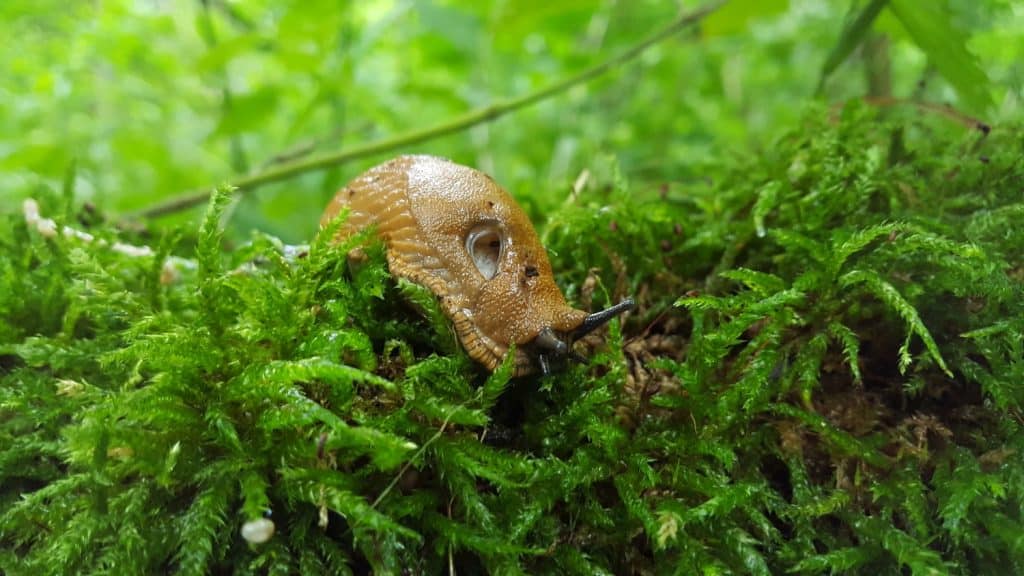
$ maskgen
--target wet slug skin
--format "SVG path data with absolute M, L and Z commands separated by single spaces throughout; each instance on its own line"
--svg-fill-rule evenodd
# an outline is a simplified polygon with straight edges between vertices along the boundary
M 549 358 L 569 354 L 573 340 L 601 325 L 614 316 L 634 306 L 631 299 L 593 315 L 569 306 L 554 280 L 547 254 L 526 214 L 506 191 L 484 173 L 431 155 L 402 156 L 369 169 L 338 192 L 327 207 L 320 221 L 323 227 L 345 207 L 350 208 L 349 216 L 339 233 L 342 238 L 372 224 L 386 245 L 386 256 L 391 274 L 427 287 L 438 297 L 441 308 L 454 324 L 458 338 L 470 356 L 493 371 L 502 362 L 512 343 L 516 344 L 515 373 L 522 376 L 538 369 L 547 374 Z

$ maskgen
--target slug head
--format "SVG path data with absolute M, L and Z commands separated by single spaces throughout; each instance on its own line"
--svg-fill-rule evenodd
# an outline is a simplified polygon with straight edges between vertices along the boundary
M 423 234 L 427 235 L 440 261 L 435 273 L 446 278 L 447 293 L 439 293 L 442 306 L 453 320 L 461 342 L 472 357 L 493 369 L 501 363 L 511 344 L 516 344 L 516 375 L 528 374 L 539 367 L 543 373 L 549 372 L 549 358 L 570 355 L 573 341 L 603 324 L 616 315 L 634 307 L 632 299 L 592 315 L 569 306 L 555 281 L 547 254 L 527 216 L 509 194 L 482 172 L 438 158 L 414 156 L 407 167 L 410 206 Z

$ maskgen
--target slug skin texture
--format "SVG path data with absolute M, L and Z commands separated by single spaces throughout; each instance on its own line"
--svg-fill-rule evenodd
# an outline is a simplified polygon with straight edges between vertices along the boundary
M 442 158 L 420 155 L 398 157 L 368 170 L 339 191 L 327 207 L 320 222 L 323 227 L 345 207 L 351 207 L 348 218 L 338 235 L 341 239 L 373 223 L 385 244 L 390 273 L 429 288 L 438 298 L 442 309 L 454 324 L 460 342 L 471 357 L 493 371 L 502 362 L 512 342 L 516 344 L 515 375 L 534 373 L 538 363 L 527 350 L 543 331 L 547 342 L 552 331 L 560 343 L 582 324 L 589 314 L 569 306 L 554 280 L 547 254 L 528 218 L 512 197 L 486 174 Z M 487 242 L 477 247 L 475 237 Z M 546 370 L 546 358 L 540 358 L 541 366 Z

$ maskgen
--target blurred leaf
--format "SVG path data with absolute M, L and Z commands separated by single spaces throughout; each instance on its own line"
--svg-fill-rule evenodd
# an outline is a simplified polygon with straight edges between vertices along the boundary
M 260 38 L 254 34 L 243 34 L 226 40 L 220 40 L 207 51 L 197 62 L 197 71 L 204 73 L 216 72 L 222 70 L 226 64 L 237 57 L 246 55 L 257 49 L 260 44 Z
M 222 136 L 254 131 L 260 128 L 269 116 L 271 116 L 278 103 L 279 95 L 277 90 L 267 87 L 245 94 L 232 96 L 230 103 L 213 132 L 213 136 Z
M 478 46 L 480 24 L 477 18 L 465 11 L 449 6 L 440 5 L 432 0 L 421 0 L 416 3 L 416 8 L 420 21 L 426 30 L 436 34 L 437 38 L 443 39 L 459 50 L 465 52 L 473 52 Z
M 24 145 L 0 160 L 0 168 L 15 168 L 24 167 L 40 174 L 55 177 L 62 175 L 72 159 L 71 151 L 57 143 L 39 143 Z
M 890 0 L 871 0 L 867 5 L 848 21 L 843 30 L 838 41 L 829 54 L 822 68 L 818 84 L 818 92 L 821 92 L 825 83 L 831 75 L 863 41 L 882 9 L 888 4 Z
M 949 13 L 938 3 L 931 0 L 892 0 L 889 7 L 916 43 L 928 56 L 930 61 L 944 78 L 949 81 L 971 109 L 980 112 L 987 110 L 992 104 L 991 84 L 984 70 L 979 67 L 976 57 L 967 49 L 967 35 L 954 24 Z
M 789 0 L 730 0 L 720 7 L 705 20 L 701 28 L 704 35 L 708 37 L 725 36 L 739 33 L 746 30 L 750 21 L 780 14 L 786 11 L 789 7 Z

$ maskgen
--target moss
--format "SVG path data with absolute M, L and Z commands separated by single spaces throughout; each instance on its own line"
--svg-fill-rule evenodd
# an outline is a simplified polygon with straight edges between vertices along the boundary
M 0 567 L 6 573 L 321 573 L 481 571 L 504 573 L 980 573 L 1024 570 L 1024 464 L 1021 458 L 1024 391 L 1024 202 L 1024 130 L 1006 126 L 986 136 L 921 118 L 882 121 L 855 105 L 835 117 L 820 111 L 765 151 L 721 162 L 705 180 L 630 189 L 610 162 L 595 166 L 594 182 L 551 215 L 544 237 L 570 298 L 596 306 L 628 293 L 637 296 L 641 308 L 621 326 L 615 322 L 587 365 L 568 367 L 550 379 L 509 379 L 508 367 L 486 375 L 457 348 L 429 297 L 388 277 L 381 247 L 364 235 L 337 247 L 318 240 L 299 252 L 262 233 L 235 250 L 223 249 L 218 225 L 229 191 L 217 193 L 189 253 L 173 272 L 162 263 L 187 244 L 171 234 L 152 255 L 132 256 L 111 249 L 115 228 L 99 224 L 89 230 L 107 243 L 44 236 L 13 214 L 0 229 Z M 266 543 L 250 544 L 239 533 L 244 523 L 267 517 L 277 529 Z M 41 195 L 44 212 L 70 222 L 70 196 Z M 369 258 L 351 266 L 343 254 L 359 244 Z

